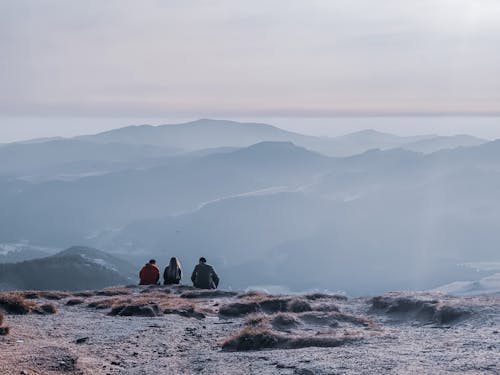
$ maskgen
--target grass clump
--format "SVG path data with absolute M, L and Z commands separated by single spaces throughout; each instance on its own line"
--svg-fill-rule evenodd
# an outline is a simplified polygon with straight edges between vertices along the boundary
M 79 298 L 72 298 L 74 299 L 69 299 L 66 303 L 67 306 L 73 306 L 83 304 L 85 301 L 83 299 Z
M 77 292 L 73 293 L 73 296 L 76 297 L 92 297 L 96 295 L 96 291 L 79 291 L 81 292 Z
M 95 292 L 96 297 L 97 296 L 111 296 L 128 295 L 132 293 L 133 292 L 129 289 L 131 288 L 121 287 L 114 287 L 112 288 L 106 288 L 100 291 Z
M 48 291 L 26 291 L 24 292 L 20 292 L 20 294 L 24 297 L 22 298 L 31 299 L 39 299 L 56 300 L 60 300 L 68 297 L 70 294 L 66 292 Z
M 13 292 L 0 294 L 0 306 L 6 313 L 19 315 L 28 314 L 37 306 L 34 302 L 26 300 L 21 293 Z
M 293 314 L 283 313 L 279 313 L 270 320 L 271 324 L 273 328 L 280 330 L 289 329 L 294 328 L 300 325 L 300 321 Z
M 229 351 L 245 351 L 277 348 L 283 340 L 282 338 L 271 330 L 267 328 L 258 326 L 260 327 L 245 327 L 239 331 L 239 332 L 225 340 L 222 344 L 222 349 Z
M 311 294 L 304 295 L 306 299 L 314 301 L 316 300 L 325 299 L 331 299 L 340 301 L 344 301 L 348 299 L 346 296 L 339 294 L 316 293 L 311 293 Z
M 37 306 L 35 310 L 33 311 L 35 312 L 42 315 L 48 315 L 55 314 L 57 311 L 57 309 L 55 305 L 51 304 L 42 304 L 44 305 Z
M 4 336 L 8 334 L 9 332 L 9 327 L 3 326 L 4 320 L 4 316 L 2 312 L 0 312 L 0 336 Z
M 256 302 L 234 302 L 220 307 L 219 312 L 220 315 L 231 317 L 236 317 L 246 315 L 260 311 L 260 305 Z
M 160 309 L 158 305 L 154 303 L 147 304 L 131 304 L 117 305 L 113 307 L 111 311 L 108 315 L 113 316 L 128 316 L 151 317 L 155 317 L 161 315 Z
M 230 291 L 214 290 L 197 290 L 193 291 L 189 291 L 183 292 L 180 296 L 181 298 L 192 299 L 206 299 L 217 298 L 232 297 L 237 295 L 237 293 L 235 292 Z

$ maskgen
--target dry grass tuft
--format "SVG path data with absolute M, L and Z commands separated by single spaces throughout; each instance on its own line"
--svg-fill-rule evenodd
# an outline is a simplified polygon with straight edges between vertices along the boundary
M 22 298 L 31 299 L 39 299 L 56 300 L 60 300 L 64 298 L 66 298 L 71 295 L 70 294 L 66 292 L 46 291 L 26 291 L 22 292 L 18 292 L 24 297 Z
M 87 308 L 88 307 L 96 309 L 105 309 L 112 308 L 114 305 L 119 304 L 132 303 L 132 301 L 130 298 L 126 299 L 116 297 L 114 298 L 98 299 L 91 302 L 87 304 Z
M 154 303 L 148 304 L 133 304 L 117 305 L 113 307 L 111 311 L 108 315 L 113 316 L 130 316 L 151 317 L 155 317 L 161 315 L 160 309 L 158 305 Z
M 57 309 L 53 304 L 44 304 L 40 305 L 30 300 L 25 299 L 22 292 L 9 292 L 7 293 L 0 294 L 0 308 L 4 310 L 6 313 L 11 314 L 22 315 L 32 313 L 47 315 L 56 313 Z
M 306 301 L 299 299 L 293 299 L 288 302 L 287 311 L 298 313 L 310 311 L 312 311 L 312 308 L 310 304 Z
M 268 314 L 272 314 L 280 312 L 299 312 L 312 311 L 313 309 L 309 303 L 301 298 L 280 297 L 258 294 L 251 297 L 247 297 L 246 299 L 240 299 L 240 302 L 235 302 L 224 305 L 219 310 L 220 316 L 236 317 L 258 312 L 263 312 Z
M 271 319 L 271 324 L 273 328 L 280 330 L 295 328 L 301 324 L 299 320 L 297 319 L 295 315 L 287 313 L 279 313 Z
M 267 292 L 251 290 L 244 293 L 238 295 L 237 298 L 242 299 L 255 298 L 262 299 L 270 297 L 270 296 Z
M 72 306 L 82 304 L 86 301 L 85 300 L 80 298 L 72 298 L 74 299 L 69 299 L 66 303 L 67 306 Z
M 73 293 L 73 296 L 78 297 L 91 297 L 96 295 L 96 291 L 79 291 L 81 292 L 77 292 Z
M 106 288 L 102 290 L 95 293 L 96 296 L 110 296 L 129 295 L 133 292 L 129 289 L 131 288 L 121 287 L 113 287 L 111 288 Z
M 268 320 L 267 316 L 263 314 L 251 314 L 246 318 L 245 323 L 246 326 L 250 326 L 254 327 L 267 324 Z
M 209 299 L 216 298 L 233 297 L 237 295 L 237 292 L 217 290 L 198 290 L 194 291 L 188 291 L 181 294 L 180 295 L 181 298 L 194 299 Z
M 299 319 L 306 324 L 318 326 L 322 326 L 331 328 L 335 328 L 339 326 L 339 321 L 336 315 L 325 312 L 309 312 L 300 314 Z
M 411 296 L 379 296 L 375 297 L 370 300 L 373 309 L 382 311 L 396 317 L 401 317 L 405 319 L 409 318 L 428 323 L 445 324 L 456 323 L 470 316 L 473 312 L 463 307 L 444 304 L 438 300 L 432 299 L 422 299 Z
M 445 324 L 454 323 L 465 318 L 469 317 L 472 313 L 464 308 L 460 307 L 445 305 L 441 305 L 437 307 L 437 308 L 433 316 L 433 321 L 439 324 Z
M 327 299 L 331 299 L 335 300 L 344 301 L 348 299 L 346 296 L 338 294 L 315 293 L 312 293 L 304 296 L 306 299 L 310 300 Z
M 2 312 L 0 312 L 0 336 L 4 336 L 8 334 L 9 334 L 10 329 L 8 328 L 10 327 L 6 327 L 2 326 L 4 322 L 4 316 Z
M 260 307 L 259 303 L 255 302 L 244 302 L 242 303 L 238 302 L 234 302 L 220 307 L 219 311 L 219 315 L 231 317 L 236 317 L 246 315 L 260 311 Z
M 345 332 L 340 335 L 305 335 L 301 336 L 295 335 L 283 335 L 275 332 L 268 327 L 263 326 L 251 327 L 246 326 L 238 332 L 222 342 L 222 349 L 228 351 L 251 351 L 267 349 L 295 349 L 309 347 L 336 347 L 359 340 L 363 337 L 357 332 Z
M 283 342 L 283 338 L 276 334 L 271 329 L 259 326 L 257 327 L 245 327 L 239 331 L 239 332 L 225 340 L 222 344 L 222 349 L 230 351 L 244 351 L 276 348 Z
M 24 299 L 21 293 L 17 292 L 9 292 L 0 294 L 0 306 L 6 313 L 11 314 L 15 314 L 20 315 L 29 313 L 38 306 L 34 302 Z
M 36 306 L 38 307 L 34 310 L 33 311 L 39 314 L 44 315 L 49 315 L 54 314 L 57 312 L 57 308 L 52 304 L 42 304 L 44 305 Z

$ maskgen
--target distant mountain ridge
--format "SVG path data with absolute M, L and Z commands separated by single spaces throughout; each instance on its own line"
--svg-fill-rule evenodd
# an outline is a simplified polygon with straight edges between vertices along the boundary
M 459 136 L 445 137 L 433 135 L 411 136 L 403 137 L 368 129 L 336 137 L 320 137 L 305 135 L 281 129 L 271 125 L 260 123 L 248 123 L 224 120 L 201 119 L 195 121 L 179 124 L 154 126 L 148 125 L 131 126 L 112 130 L 92 135 L 82 136 L 76 138 L 94 142 L 112 142 L 132 144 L 144 144 L 179 148 L 191 151 L 219 147 L 246 147 L 259 142 L 270 141 L 292 142 L 299 146 L 331 156 L 344 156 L 353 155 L 374 148 L 385 149 L 399 147 L 405 148 L 406 144 L 410 145 L 408 149 L 424 152 L 432 152 L 445 148 L 476 145 L 487 141 L 469 136 Z M 425 141 L 430 141 L 426 143 L 418 144 Z
M 264 142 L 290 142 L 297 146 L 331 157 L 344 157 L 359 154 L 372 149 L 386 149 L 399 148 L 428 154 L 442 150 L 479 145 L 487 141 L 466 135 L 448 136 L 427 135 L 403 137 L 368 129 L 336 137 L 318 137 L 287 131 L 271 125 L 256 123 L 246 123 L 224 120 L 202 119 L 182 124 L 153 126 L 149 125 L 129 126 L 96 134 L 67 138 L 55 137 L 37 139 L 2 145 L 0 149 L 0 175 L 23 178 L 29 181 L 44 181 L 52 179 L 73 180 L 82 177 L 129 169 L 142 169 L 163 165 L 179 158 L 186 158 L 217 153 L 247 147 Z
M 56 255 L 15 263 L 6 263 L 0 264 L 0 290 L 21 290 L 31 289 L 50 290 L 54 289 L 65 290 L 78 290 L 102 288 L 107 286 L 129 284 L 136 280 L 131 278 L 135 268 L 128 263 L 108 254 L 93 248 L 75 246 L 60 252 Z

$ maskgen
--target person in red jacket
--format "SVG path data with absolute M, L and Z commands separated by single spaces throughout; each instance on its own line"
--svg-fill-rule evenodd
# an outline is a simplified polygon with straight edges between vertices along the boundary
M 154 285 L 158 284 L 160 276 L 160 271 L 158 267 L 156 265 L 156 261 L 152 258 L 141 270 L 139 274 L 140 280 L 139 286 L 140 285 Z

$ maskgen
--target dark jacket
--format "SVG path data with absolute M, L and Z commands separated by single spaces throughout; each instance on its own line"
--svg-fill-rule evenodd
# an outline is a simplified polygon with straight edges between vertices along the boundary
M 194 269 L 191 277 L 194 287 L 202 289 L 217 289 L 219 282 L 219 278 L 212 266 L 204 263 L 199 263 Z
M 164 281 L 164 285 L 171 284 L 179 284 L 182 277 L 182 272 L 180 268 L 177 268 L 177 271 L 175 276 L 171 274 L 170 270 L 170 266 L 167 266 L 164 271 L 163 275 Z
M 160 272 L 157 266 L 153 264 L 149 263 L 147 263 L 141 270 L 139 274 L 140 280 L 140 285 L 153 285 L 158 283 L 160 276 Z

